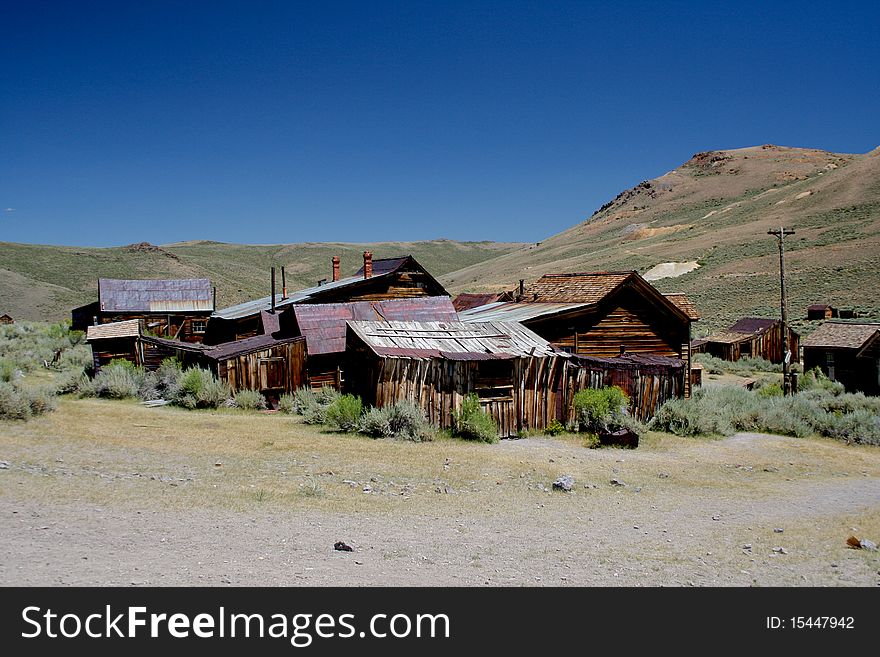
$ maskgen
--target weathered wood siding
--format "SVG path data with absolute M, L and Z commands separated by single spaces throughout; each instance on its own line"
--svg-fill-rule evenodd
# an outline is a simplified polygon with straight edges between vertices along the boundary
M 359 301 L 373 301 L 393 299 L 414 298 L 429 296 L 443 296 L 447 293 L 441 288 L 423 271 L 400 271 L 393 274 L 365 280 L 363 284 L 355 286 L 340 287 L 337 291 L 331 289 L 312 300 L 310 303 L 325 303 Z
M 773 363 L 782 363 L 784 358 L 783 341 L 783 334 L 781 322 L 761 334 L 735 342 L 715 342 L 710 340 L 695 347 L 694 351 L 700 353 L 707 353 L 724 360 L 735 361 L 745 357 L 761 357 Z M 792 362 L 799 362 L 799 335 L 789 328 L 789 345 L 792 355 Z
M 120 338 L 96 340 L 90 343 L 92 350 L 94 370 L 97 372 L 111 361 L 116 359 L 128 361 L 138 366 L 143 364 L 141 353 L 137 337 L 120 337 Z
M 268 394 L 292 393 L 299 388 L 308 384 L 308 376 L 306 366 L 306 349 L 304 339 L 276 345 L 266 349 L 221 360 L 217 364 L 217 375 L 228 383 L 233 390 L 251 389 Z

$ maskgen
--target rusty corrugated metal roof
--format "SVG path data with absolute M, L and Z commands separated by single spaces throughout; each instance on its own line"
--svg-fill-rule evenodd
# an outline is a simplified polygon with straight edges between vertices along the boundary
M 354 302 L 334 304 L 296 304 L 292 309 L 296 317 L 300 333 L 306 337 L 309 355 L 314 355 L 341 352 L 345 351 L 346 331 L 346 321 L 351 320 L 371 321 L 378 320 L 417 321 L 437 321 L 452 322 L 457 321 L 457 315 L 448 297 L 424 297 L 420 298 Z
M 213 292 L 209 279 L 149 279 L 137 280 L 100 278 L 98 282 L 100 310 L 107 312 L 209 312 L 213 310 Z
M 548 342 L 520 324 L 512 322 L 493 322 L 475 323 L 453 322 L 408 322 L 386 321 L 382 322 L 348 321 L 349 331 L 377 355 L 405 354 L 412 357 L 428 358 L 442 356 L 451 358 L 450 354 L 459 354 L 456 358 L 464 360 L 489 357 L 510 358 L 521 356 L 546 356 L 559 354 Z

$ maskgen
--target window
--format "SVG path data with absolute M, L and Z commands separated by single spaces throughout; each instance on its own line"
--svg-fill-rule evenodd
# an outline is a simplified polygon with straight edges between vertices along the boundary
M 191 328 L 191 332 L 195 334 L 202 334 L 206 332 L 207 320 L 191 320 L 190 326 Z
M 508 400 L 512 399 L 513 389 L 513 362 L 508 360 L 489 360 L 479 362 L 475 379 L 475 393 L 482 399 Z

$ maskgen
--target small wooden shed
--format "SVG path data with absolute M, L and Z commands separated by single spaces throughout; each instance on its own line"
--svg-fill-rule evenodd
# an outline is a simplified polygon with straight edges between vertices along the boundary
M 860 391 L 870 395 L 880 395 L 880 323 L 825 322 L 804 340 L 803 347 L 805 371 L 818 367 L 822 371 L 832 380 L 841 382 L 849 392 Z
M 838 317 L 838 310 L 835 308 L 827 304 L 813 304 L 807 307 L 807 319 L 812 321 L 830 319 Z
M 726 330 L 712 334 L 692 343 L 692 350 L 696 353 L 707 353 L 724 360 L 735 361 L 745 357 L 761 357 L 773 363 L 782 363 L 784 359 L 782 321 L 765 318 L 744 318 L 739 320 Z M 789 327 L 788 332 L 789 348 L 791 352 L 791 362 L 799 362 L 799 335 Z
M 0 325 L 3 325 L 14 324 L 14 319 L 8 314 L 2 314 L 4 315 L 0 315 Z
M 141 333 L 140 319 L 133 319 L 126 321 L 88 326 L 86 330 L 86 341 L 92 348 L 94 372 L 100 371 L 101 367 L 113 360 L 124 360 L 141 367 L 144 363 L 143 354 L 139 340 Z
M 568 355 L 556 351 L 549 343 L 519 324 L 498 322 L 476 323 L 442 322 L 348 321 L 347 342 L 349 356 L 349 376 L 347 389 L 361 396 L 366 404 L 381 407 L 403 400 L 411 400 L 422 408 L 431 422 L 442 427 L 452 427 L 452 413 L 460 409 L 463 399 L 471 394 L 477 395 L 484 410 L 496 420 L 501 438 L 512 436 L 521 430 L 541 429 L 558 416 L 563 401 L 556 398 L 564 389 L 562 384 Z

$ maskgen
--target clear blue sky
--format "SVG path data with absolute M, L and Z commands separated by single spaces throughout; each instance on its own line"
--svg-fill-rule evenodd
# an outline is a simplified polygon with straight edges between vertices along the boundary
M 680 2 L 352 2 L 29 2 L 4 2 L 0 52 L 0 240 L 99 246 L 198 239 L 253 243 L 338 240 L 451 239 L 536 241 L 578 222 L 623 189 L 676 167 L 697 151 L 771 143 L 862 153 L 880 144 L 880 9 L 879 3 Z

